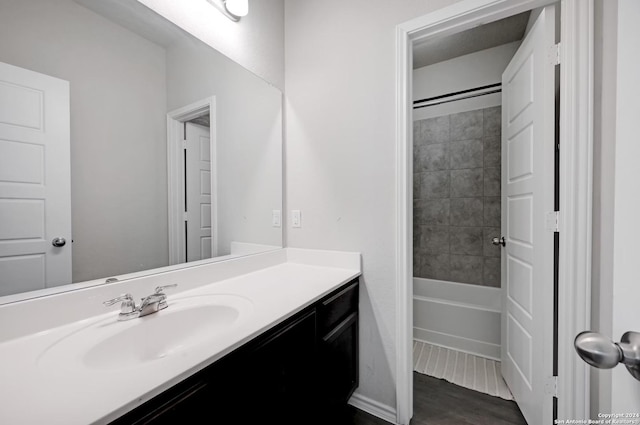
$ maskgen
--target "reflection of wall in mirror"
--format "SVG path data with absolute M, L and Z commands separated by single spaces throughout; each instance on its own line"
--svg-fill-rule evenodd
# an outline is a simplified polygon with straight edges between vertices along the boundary
M 233 22 L 219 12 L 206 1 L 137 0 L 195 36 L 226 56 L 280 89 L 284 89 L 284 27 L 284 0 L 267 0 L 251 1 L 249 14 L 241 19 L 239 23 Z
M 216 148 L 217 162 L 214 167 L 217 175 L 218 231 L 218 255 L 229 254 L 232 241 L 269 245 L 281 245 L 281 228 L 271 227 L 271 211 L 280 209 L 282 204 L 281 189 L 282 174 L 281 147 L 282 134 L 281 93 L 222 55 L 202 44 L 189 41 L 167 48 L 167 101 L 170 111 L 203 99 L 203 93 L 216 97 Z
M 71 92 L 71 148 L 73 259 L 73 281 L 81 281 L 163 266 L 168 263 L 165 122 L 166 105 L 165 52 L 163 48 L 107 20 L 70 0 L 4 0 L 0 17 L 0 61 L 9 63 L 69 81 Z
M 281 170 L 281 93 L 221 54 L 191 39 L 168 50 L 112 22 L 71 0 L 3 0 L 0 22 L 0 61 L 71 81 L 71 154 L 73 253 L 73 281 L 78 282 L 160 267 L 168 264 L 166 112 L 215 94 L 219 107 L 217 121 L 219 141 L 229 141 L 219 153 L 218 176 L 221 206 L 219 213 L 219 255 L 228 254 L 231 241 L 282 246 L 282 229 L 271 227 L 271 210 L 281 209 L 282 195 Z M 201 84 L 194 78 L 205 78 Z

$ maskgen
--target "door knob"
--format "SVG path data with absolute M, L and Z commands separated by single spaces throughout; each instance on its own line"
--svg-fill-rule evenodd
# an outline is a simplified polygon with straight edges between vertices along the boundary
M 57 237 L 52 240 L 52 245 L 55 247 L 62 247 L 66 244 L 66 240 L 64 238 L 60 237 Z
M 594 367 L 604 369 L 614 368 L 618 363 L 624 363 L 630 374 L 639 381 L 640 379 L 640 333 L 631 331 L 625 333 L 622 337 L 620 342 L 616 343 L 601 334 L 595 332 L 585 331 L 577 335 L 574 342 L 575 348 L 578 354 L 585 362 Z
M 502 244 L 503 248 L 506 244 L 505 238 L 503 237 L 493 237 L 492 240 L 492 244 L 497 246 Z

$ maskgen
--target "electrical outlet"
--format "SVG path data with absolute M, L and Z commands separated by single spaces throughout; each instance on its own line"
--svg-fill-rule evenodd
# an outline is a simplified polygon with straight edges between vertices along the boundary
M 275 227 L 281 227 L 281 211 L 279 210 L 273 210 L 272 213 L 272 226 Z
M 301 228 L 301 211 L 299 210 L 292 210 L 292 227 L 297 228 Z

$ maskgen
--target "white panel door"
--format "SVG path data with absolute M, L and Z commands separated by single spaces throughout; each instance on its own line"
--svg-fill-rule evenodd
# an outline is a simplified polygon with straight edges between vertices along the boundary
M 553 319 L 553 264 L 554 242 L 553 231 L 545 229 L 545 214 L 554 210 L 554 66 L 548 57 L 555 40 L 555 8 L 551 6 L 545 8 L 502 75 L 502 218 L 502 233 L 507 241 L 502 253 L 503 308 L 502 321 L 502 373 L 529 425 L 548 424 L 552 422 L 552 396 L 545 393 L 545 385 L 552 375 L 553 345 L 552 333 Z
M 187 245 L 187 261 L 194 261 L 202 259 L 211 258 L 213 253 L 212 246 L 212 201 L 211 148 L 209 128 L 187 122 L 185 127 L 186 135 L 186 155 L 185 159 L 186 175 L 186 196 L 187 218 L 186 223 Z
M 71 260 L 70 143 L 70 113 L 69 82 L 0 62 L 0 296 L 71 283 Z M 65 238 L 65 246 L 56 247 L 51 243 L 54 238 Z

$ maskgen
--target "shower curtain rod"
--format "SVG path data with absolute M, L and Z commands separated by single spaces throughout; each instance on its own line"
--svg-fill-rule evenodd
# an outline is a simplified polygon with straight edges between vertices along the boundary
M 428 98 L 417 100 L 413 102 L 413 109 L 417 109 L 465 99 L 501 92 L 501 83 L 497 83 L 460 91 Z M 452 97 L 456 97 L 453 99 L 447 99 Z

